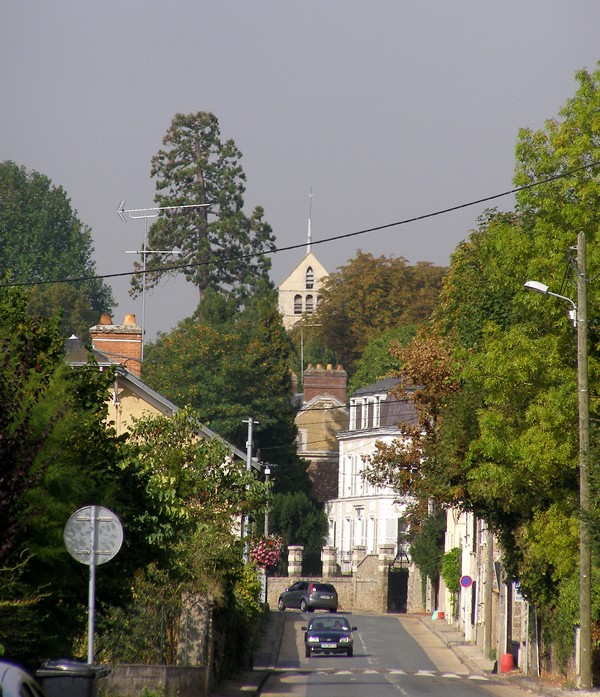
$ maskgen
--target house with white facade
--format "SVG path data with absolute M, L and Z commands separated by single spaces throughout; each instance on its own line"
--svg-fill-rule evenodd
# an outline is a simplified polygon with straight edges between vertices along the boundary
M 377 554 L 380 545 L 393 545 L 396 558 L 405 557 L 408 563 L 404 541 L 405 522 L 404 518 L 410 498 L 400 496 L 391 487 L 371 485 L 364 477 L 365 457 L 375 454 L 377 441 L 389 443 L 402 436 L 398 424 L 402 422 L 413 425 L 417 423 L 417 416 L 414 404 L 406 400 L 399 399 L 390 392 L 399 383 L 399 379 L 389 378 L 357 390 L 350 398 L 348 430 L 338 432 L 339 453 L 338 498 L 325 502 L 325 510 L 329 522 L 328 545 L 337 549 L 338 563 L 343 573 L 352 570 L 353 557 L 357 547 L 364 554 Z

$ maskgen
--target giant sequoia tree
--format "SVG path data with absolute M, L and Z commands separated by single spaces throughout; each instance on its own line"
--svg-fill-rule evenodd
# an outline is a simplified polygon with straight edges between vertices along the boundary
M 91 230 L 79 220 L 63 188 L 53 186 L 49 178 L 35 171 L 29 171 L 11 161 L 0 162 L 0 282 L 29 283 L 54 281 L 34 287 L 30 296 L 30 307 L 47 317 L 60 310 L 62 314 L 62 333 L 67 336 L 73 333 L 83 337 L 89 327 L 96 322 L 101 313 L 109 311 L 114 303 L 111 290 L 105 283 L 98 279 L 77 283 L 53 283 L 64 279 L 95 276 Z
M 242 299 L 255 289 L 258 283 L 267 281 L 271 262 L 265 254 L 274 249 L 274 239 L 271 228 L 263 219 L 263 209 L 257 205 L 249 217 L 244 212 L 245 175 L 239 162 L 242 155 L 232 139 L 222 141 L 217 117 L 207 111 L 193 114 L 176 114 L 163 140 L 163 148 L 153 157 L 151 173 L 156 182 L 155 203 L 160 207 L 199 205 L 203 206 L 163 211 L 149 233 L 149 248 L 176 253 L 147 254 L 147 285 L 155 285 L 164 275 L 183 273 L 186 279 L 197 287 L 201 299 L 208 288 L 231 291 Z M 132 293 L 138 292 L 141 286 L 139 274 L 132 279 Z

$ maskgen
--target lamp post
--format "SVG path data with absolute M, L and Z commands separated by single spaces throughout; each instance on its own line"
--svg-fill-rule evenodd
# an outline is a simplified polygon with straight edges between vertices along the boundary
M 580 607 L 579 689 L 588 689 L 592 687 L 591 670 L 591 576 L 592 570 L 589 528 L 590 499 L 589 480 L 589 404 L 588 381 L 588 338 L 586 267 L 586 250 L 584 233 L 580 232 L 577 239 L 577 260 L 576 264 L 577 284 L 577 305 L 569 298 L 549 291 L 548 286 L 536 281 L 529 281 L 524 284 L 528 289 L 563 299 L 571 305 L 569 316 L 577 330 L 577 373 L 579 424 L 579 488 L 580 524 Z

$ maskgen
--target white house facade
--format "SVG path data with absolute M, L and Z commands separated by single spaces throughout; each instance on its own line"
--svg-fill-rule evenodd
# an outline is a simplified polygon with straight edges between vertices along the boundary
M 366 481 L 363 475 L 365 468 L 365 457 L 375 454 L 377 441 L 389 443 L 402 436 L 397 424 L 401 422 L 416 424 L 416 412 L 413 404 L 395 397 L 389 393 L 398 383 L 397 379 L 389 378 L 358 390 L 350 398 L 350 418 L 348 431 L 338 432 L 339 453 L 338 498 L 325 502 L 325 509 L 329 524 L 327 544 L 337 549 L 338 561 L 342 572 L 349 572 L 352 566 L 353 551 L 358 547 L 362 554 L 376 554 L 380 545 L 393 545 L 396 558 L 405 555 L 404 536 L 405 527 L 404 518 L 410 498 L 400 496 L 389 487 L 372 485 Z

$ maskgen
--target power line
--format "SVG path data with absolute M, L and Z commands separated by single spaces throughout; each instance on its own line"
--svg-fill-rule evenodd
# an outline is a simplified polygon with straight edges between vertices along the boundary
M 528 184 L 472 201 L 394 222 L 326 238 L 312 242 L 313 245 L 322 244 L 349 238 L 404 225 L 439 216 L 491 201 L 562 179 L 577 173 L 600 165 L 600 159 L 565 172 Z M 210 260 L 185 264 L 167 265 L 141 271 L 134 271 L 59 279 L 36 281 L 6 283 L 0 284 L 0 288 L 18 287 L 64 283 L 73 283 L 138 275 L 145 273 L 153 273 L 197 268 L 216 263 L 226 263 L 254 257 L 264 256 L 293 250 L 306 247 L 306 243 L 300 243 L 262 252 L 254 252 L 228 257 L 221 257 L 214 255 Z

